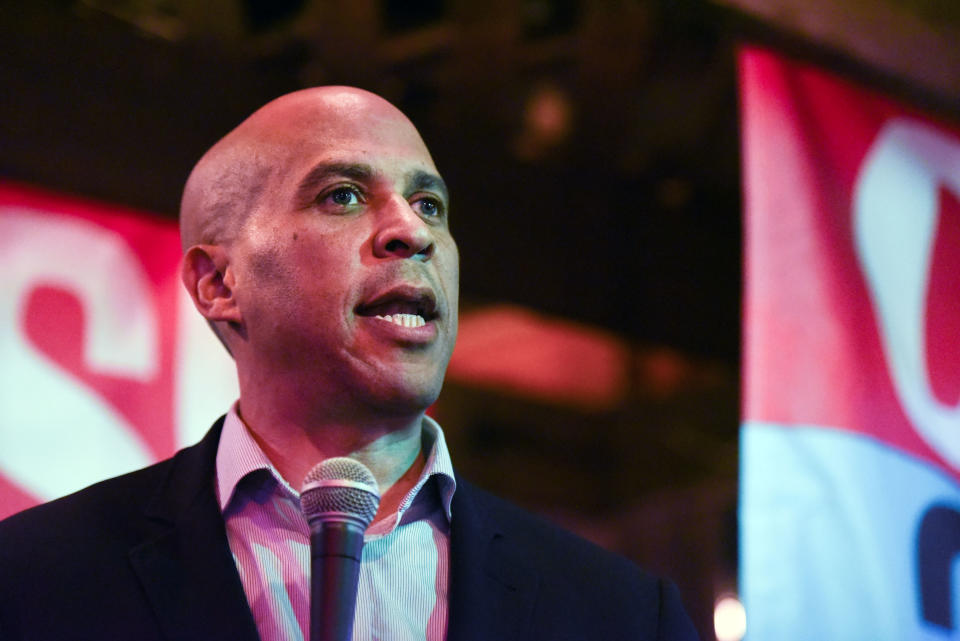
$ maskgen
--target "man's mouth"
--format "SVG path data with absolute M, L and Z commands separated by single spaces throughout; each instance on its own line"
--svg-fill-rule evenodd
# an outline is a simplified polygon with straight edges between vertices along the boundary
M 399 287 L 375 296 L 373 300 L 362 304 L 356 308 L 357 315 L 374 318 L 403 327 L 411 328 L 422 327 L 439 316 L 437 309 L 435 296 L 431 290 L 411 287 Z

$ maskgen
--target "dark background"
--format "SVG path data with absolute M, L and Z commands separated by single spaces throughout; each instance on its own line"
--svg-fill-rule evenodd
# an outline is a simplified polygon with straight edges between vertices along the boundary
M 455 464 L 466 476 L 678 581 L 704 639 L 711 639 L 713 598 L 736 587 L 736 513 L 741 223 L 735 48 L 743 40 L 768 44 L 950 118 L 959 114 L 960 64 L 938 43 L 955 41 L 960 11 L 922 0 L 850 2 L 842 20 L 824 8 L 832 3 L 671 0 L 589 2 L 573 0 L 334 0 L 90 1 L 26 2 L 4 7 L 0 25 L 0 176 L 62 192 L 127 205 L 175 219 L 181 187 L 193 164 L 210 145 L 259 106 L 284 92 L 319 84 L 352 84 L 377 92 L 395 103 L 417 124 L 453 192 L 452 226 L 462 254 L 462 296 L 466 311 L 505 301 L 614 336 L 628 355 L 628 392 L 610 404 L 586 408 L 451 378 L 436 411 L 447 429 Z M 766 11 L 775 4 L 795 11 Z

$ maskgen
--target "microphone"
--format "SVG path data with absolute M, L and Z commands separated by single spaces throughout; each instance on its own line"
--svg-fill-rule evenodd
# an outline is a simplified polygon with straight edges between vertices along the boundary
M 304 479 L 300 501 L 311 530 L 311 574 L 310 641 L 347 641 L 351 639 L 364 532 L 376 514 L 380 498 L 378 484 L 369 469 L 354 459 L 343 457 L 335 457 L 323 461 L 313 467 Z

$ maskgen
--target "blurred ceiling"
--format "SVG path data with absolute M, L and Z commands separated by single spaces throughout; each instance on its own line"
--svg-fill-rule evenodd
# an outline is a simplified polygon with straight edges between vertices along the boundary
M 184 178 L 201 152 L 253 110 L 280 93 L 315 84 L 353 84 L 378 92 L 399 105 L 418 125 L 453 191 L 453 228 L 461 247 L 463 298 L 472 302 L 508 301 L 607 328 L 641 344 L 663 344 L 735 365 L 738 345 L 739 217 L 736 99 L 730 39 L 720 28 L 723 11 L 701 2 L 604 2 L 501 0 L 493 2 L 354 0 L 336 2 L 233 0 L 200 3 L 156 0 L 87 0 L 83 2 L 34 2 L 11 8 L 0 22 L 0 78 L 8 98 L 0 106 L 0 171 L 8 177 L 174 216 Z

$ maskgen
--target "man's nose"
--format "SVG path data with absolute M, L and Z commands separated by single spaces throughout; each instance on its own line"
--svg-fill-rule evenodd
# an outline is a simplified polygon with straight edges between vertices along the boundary
M 379 258 L 409 258 L 422 261 L 430 260 L 434 252 L 434 239 L 428 225 L 410 205 L 407 201 L 399 196 L 395 196 L 381 209 L 377 232 L 373 242 L 373 252 Z

